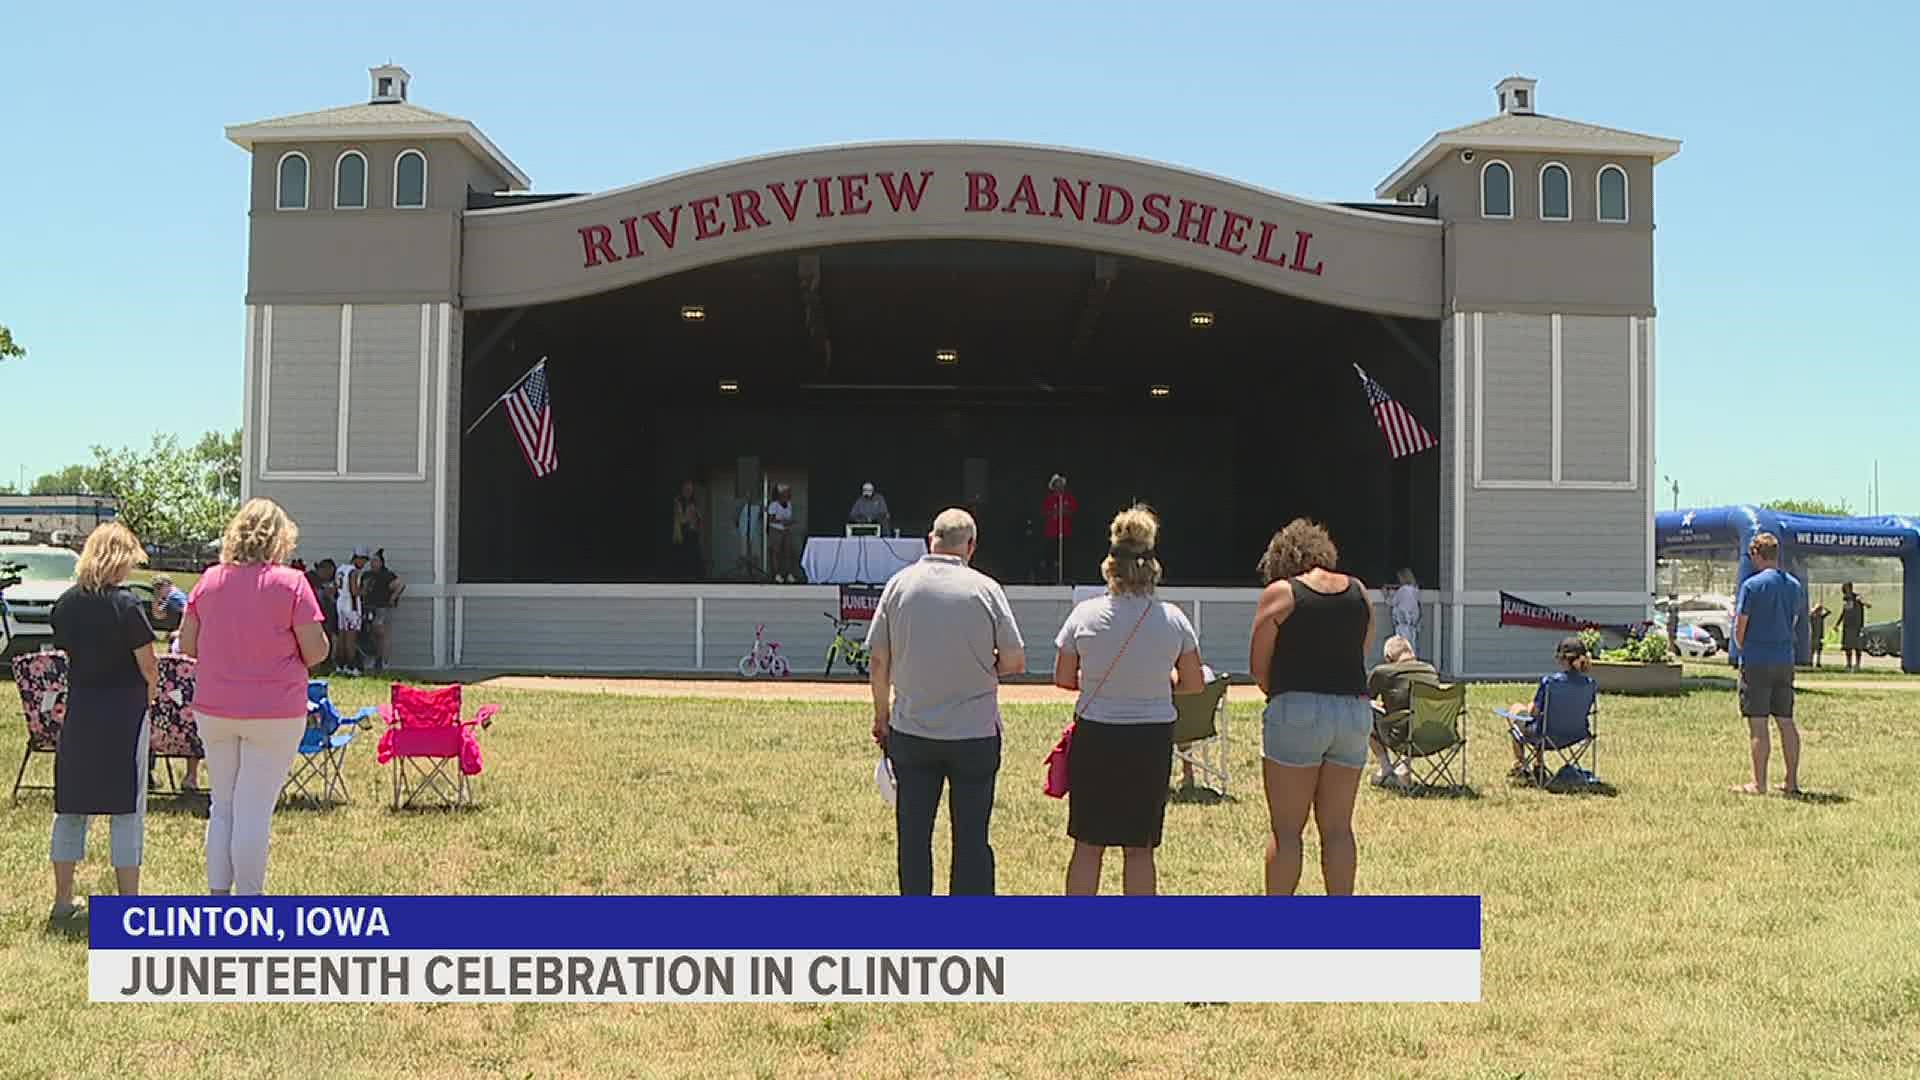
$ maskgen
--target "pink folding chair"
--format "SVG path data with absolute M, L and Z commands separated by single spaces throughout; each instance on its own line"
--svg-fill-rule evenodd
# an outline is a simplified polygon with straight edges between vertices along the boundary
M 173 762 L 204 759 L 204 752 L 193 710 L 196 676 L 195 660 L 186 656 L 169 655 L 158 658 L 158 697 L 149 712 L 149 745 L 151 759 L 166 761 L 168 791 L 177 794 L 187 794 L 187 789 L 174 777 Z
M 417 800 L 432 799 L 447 807 L 465 807 L 473 803 L 469 778 L 482 772 L 483 764 L 476 732 L 489 726 L 500 705 L 481 705 L 471 719 L 462 719 L 462 686 L 456 685 L 427 690 L 393 684 L 390 704 L 379 709 L 386 727 L 378 743 L 377 762 L 393 764 L 393 810 L 411 806 Z
M 59 650 L 20 654 L 12 660 L 12 673 L 21 698 L 26 725 L 27 742 L 12 794 L 13 802 L 17 804 L 21 790 L 52 791 L 52 785 L 25 785 L 23 777 L 34 754 L 55 754 L 60 730 L 66 716 L 68 687 L 68 656 Z

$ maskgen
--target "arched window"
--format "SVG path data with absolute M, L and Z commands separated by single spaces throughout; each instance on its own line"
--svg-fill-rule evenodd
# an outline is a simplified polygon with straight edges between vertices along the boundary
M 1626 222 L 1628 218 L 1628 178 L 1624 169 L 1617 165 L 1609 164 L 1601 168 L 1597 178 L 1597 217 L 1602 222 Z
M 427 163 L 424 154 L 417 150 L 407 148 L 396 157 L 394 178 L 393 201 L 394 208 L 424 208 L 426 204 L 426 175 Z
M 1488 218 L 1511 218 L 1513 214 L 1513 190 L 1511 169 L 1504 162 L 1490 161 L 1482 169 L 1482 216 Z
M 361 209 L 367 206 L 367 162 L 365 156 L 357 150 L 349 150 L 341 154 L 336 163 L 334 202 L 335 209 Z
M 277 210 L 306 210 L 308 206 L 309 176 L 309 163 L 305 155 L 296 150 L 284 154 L 278 161 L 276 206 Z
M 1540 198 L 1539 216 L 1543 220 L 1571 220 L 1570 187 L 1570 175 L 1566 167 L 1558 163 L 1549 163 L 1542 167 L 1539 184 Z

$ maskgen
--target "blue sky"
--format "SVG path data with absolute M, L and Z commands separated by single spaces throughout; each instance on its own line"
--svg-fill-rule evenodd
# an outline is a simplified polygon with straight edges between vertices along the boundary
M 74 5 L 21 5 L 7 16 L 6 64 L 0 66 L 0 317 L 32 355 L 0 366 L 0 481 L 85 459 L 88 446 L 237 426 L 241 393 L 246 155 L 223 139 L 223 125 L 364 100 L 367 67 L 390 59 L 410 68 L 414 102 L 474 120 L 546 190 L 595 191 L 714 162 L 783 148 L 882 138 L 990 138 L 1081 146 L 1186 165 L 1307 197 L 1357 200 L 1432 133 L 1493 112 L 1492 83 L 1516 71 L 1538 77 L 1541 111 L 1684 140 L 1656 175 L 1659 474 L 1677 477 L 1685 504 L 1785 497 L 1844 499 L 1864 510 L 1873 458 L 1880 457 L 1881 509 L 1920 514 L 1920 476 L 1904 443 L 1920 381 L 1920 351 L 1910 333 L 1920 233 L 1909 190 L 1920 167 L 1912 48 L 1920 29 L 1914 6 L 1825 4 L 1773 19 L 1748 3 L 1372 5 L 988 3 L 590 5 L 549 2 L 506 6 L 412 2 L 342 14 L 337 6 L 194 5 L 192 19 L 160 6 L 106 16 Z

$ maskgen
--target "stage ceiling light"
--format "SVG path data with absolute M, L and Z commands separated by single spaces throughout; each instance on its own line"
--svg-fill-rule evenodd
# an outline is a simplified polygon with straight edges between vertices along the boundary
M 1190 327 L 1196 329 L 1208 329 L 1214 325 L 1215 317 L 1212 312 L 1193 312 L 1190 316 Z
M 740 389 L 739 381 L 731 379 L 721 379 L 718 384 L 718 389 L 721 394 L 737 394 Z
M 1166 398 L 1171 396 L 1171 387 L 1166 385 L 1154 385 L 1149 388 L 1149 396 L 1155 398 Z
M 937 363 L 944 365 L 950 365 L 958 363 L 958 353 L 956 349 L 945 348 L 936 350 L 934 356 Z
M 703 322 L 707 316 L 703 305 L 684 305 L 681 309 L 681 317 L 685 322 L 696 323 Z

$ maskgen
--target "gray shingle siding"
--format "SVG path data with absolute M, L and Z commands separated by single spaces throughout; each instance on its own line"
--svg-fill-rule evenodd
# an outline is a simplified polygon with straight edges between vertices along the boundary
M 520 671 L 563 670 L 589 671 L 694 670 L 694 601 L 690 599 L 560 598 L 515 599 L 473 596 L 464 600 L 462 665 Z M 728 666 L 740 658 L 734 652 Z
M 272 307 L 270 334 L 265 335 L 263 376 L 267 381 L 267 471 L 336 471 L 337 462 L 339 407 L 340 309 L 336 306 L 285 305 Z
M 1486 416 L 1478 428 L 1486 442 L 1480 478 L 1489 481 L 1551 480 L 1553 388 L 1550 318 L 1546 316 L 1484 315 L 1480 341 L 1482 347 L 1480 384 Z
M 349 392 L 349 417 L 348 472 L 413 476 L 420 472 L 421 305 L 356 305 L 352 310 Z
M 432 517 L 431 484 L 423 482 L 255 480 L 255 493 L 279 502 L 299 525 L 300 537 L 296 556 L 313 565 L 323 558 L 346 559 L 355 545 L 362 544 L 385 549 L 393 569 L 414 584 L 431 583 Z
M 1563 316 L 1561 321 L 1562 423 L 1562 480 L 1624 482 L 1629 479 L 1629 441 L 1638 435 L 1630 431 L 1632 381 L 1630 377 L 1629 319 L 1614 317 Z

